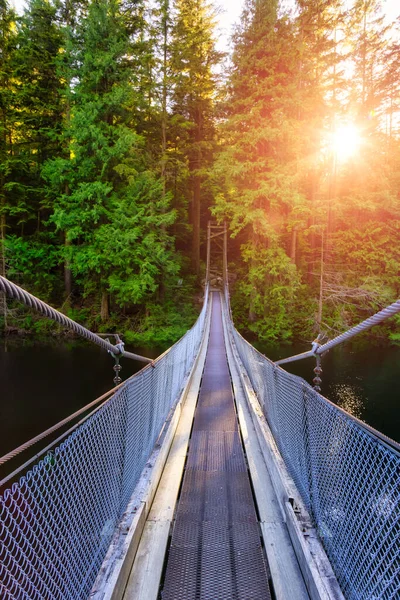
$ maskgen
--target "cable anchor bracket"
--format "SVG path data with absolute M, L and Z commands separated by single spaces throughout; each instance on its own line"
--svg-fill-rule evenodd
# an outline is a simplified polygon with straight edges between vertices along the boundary
M 124 344 L 118 334 L 113 334 L 116 340 L 115 347 L 119 350 L 119 354 L 116 354 L 108 349 L 109 354 L 114 358 L 115 362 L 113 369 L 115 373 L 115 377 L 112 379 L 116 387 L 122 382 L 122 378 L 120 376 L 120 371 L 122 370 L 122 366 L 120 364 L 120 359 L 124 353 Z

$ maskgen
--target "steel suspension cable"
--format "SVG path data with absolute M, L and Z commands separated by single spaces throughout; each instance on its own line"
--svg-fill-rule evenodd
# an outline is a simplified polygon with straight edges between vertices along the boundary
M 399 299 L 388 307 L 379 312 L 347 331 L 324 344 L 318 347 L 315 353 L 319 355 L 336 346 L 341 343 L 350 339 L 362 332 L 366 331 L 372 327 L 397 314 L 400 313 L 400 299 Z
M 311 350 L 297 355 L 275 361 L 275 364 L 280 365 L 315 356 L 319 356 L 334 347 L 352 338 L 361 333 L 366 331 L 374 326 L 395 315 L 400 313 L 400 299 L 399 299 L 388 307 L 379 312 L 331 340 L 321 345 L 314 341 Z
M 115 356 L 121 356 L 147 363 L 152 363 L 154 360 L 129 352 L 125 352 L 122 344 L 114 345 L 71 319 L 20 287 L 10 281 L 4 277 L 0 276 L 0 290 L 11 298 L 19 301 L 48 318 L 75 332 L 82 337 L 94 343 Z

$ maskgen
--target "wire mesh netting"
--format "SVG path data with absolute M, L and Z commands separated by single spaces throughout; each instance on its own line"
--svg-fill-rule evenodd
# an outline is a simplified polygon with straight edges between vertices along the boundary
M 59 446 L 0 497 L 0 596 L 2 600 L 84 600 L 88 597 L 108 549 L 114 533 L 155 444 L 168 414 L 180 396 L 199 349 L 204 330 L 208 305 L 208 291 L 199 319 L 192 329 L 151 367 L 147 367 L 131 378 L 94 414 Z
M 389 600 L 400 599 L 400 453 L 376 436 L 359 422 L 324 398 L 299 377 L 289 374 L 262 355 L 237 332 L 232 323 L 228 300 L 225 311 L 231 335 L 286 465 L 314 522 L 345 597 L 349 600 Z

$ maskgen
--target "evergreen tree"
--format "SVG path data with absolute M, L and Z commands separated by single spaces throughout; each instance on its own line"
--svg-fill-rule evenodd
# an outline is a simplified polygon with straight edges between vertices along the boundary
M 57 59 L 64 40 L 57 25 L 55 8 L 49 3 L 43 0 L 31 0 L 26 11 L 19 24 L 16 51 L 14 55 L 14 72 L 16 83 L 14 102 L 19 114 L 18 124 L 15 134 L 16 139 L 15 150 L 24 166 L 25 178 L 20 177 L 19 186 L 21 219 L 28 221 L 34 218 L 36 230 L 40 229 L 41 213 L 43 207 L 44 193 L 41 169 L 44 162 L 58 153 L 58 138 L 60 134 L 62 118 L 62 110 L 59 92 L 61 85 L 57 72 Z
M 4 0 L 0 0 L 0 273 L 5 273 L 5 247 L 9 274 L 41 295 L 60 300 L 63 274 L 66 300 L 73 302 L 84 294 L 106 321 L 110 308 L 161 322 L 159 303 L 172 306 L 172 296 L 184 297 L 189 285 L 177 286 L 178 273 L 189 281 L 187 263 L 198 276 L 200 263 L 201 227 L 215 198 L 214 215 L 230 221 L 238 281 L 235 301 L 241 310 L 242 321 L 262 337 L 284 338 L 300 332 L 310 334 L 314 304 L 318 326 L 340 329 L 398 295 L 398 262 L 396 252 L 399 224 L 400 154 L 398 150 L 399 49 L 397 40 L 386 39 L 378 0 L 356 0 L 350 10 L 344 0 L 297 0 L 297 12 L 285 16 L 279 0 L 246 0 L 241 22 L 234 36 L 234 53 L 222 105 L 216 105 L 220 93 L 216 71 L 220 57 L 213 45 L 213 12 L 206 0 L 90 0 L 30 1 L 23 17 L 18 21 Z M 358 152 L 344 161 L 332 144 L 332 135 L 344 123 L 356 122 L 363 138 Z M 219 154 L 214 166 L 218 121 Z
M 384 65 L 384 53 L 388 43 L 386 34 L 388 29 L 384 22 L 384 17 L 381 0 L 356 0 L 350 14 L 348 22 L 349 30 L 346 32 L 353 45 L 351 59 L 354 66 L 354 71 L 351 81 L 351 88 L 352 92 L 350 100 L 360 121 L 364 125 L 374 117 L 380 103 L 377 84 L 379 73 Z
M 130 107 L 132 91 L 130 84 L 129 53 L 129 31 L 118 3 L 113 0 L 95 0 L 89 5 L 87 17 L 82 20 L 80 36 L 83 42 L 77 53 L 78 80 L 74 89 L 74 102 L 66 136 L 70 141 L 70 157 L 50 162 L 45 172 L 56 193 L 53 220 L 59 229 L 65 232 L 70 245 L 66 247 L 72 272 L 87 293 L 101 289 L 101 314 L 103 321 L 109 318 L 109 293 L 113 292 L 119 302 L 141 303 L 146 295 L 155 291 L 158 285 L 157 279 L 162 266 L 172 271 L 176 266 L 173 260 L 169 266 L 170 253 L 160 253 L 157 243 L 161 235 L 159 226 L 163 222 L 170 223 L 174 215 L 164 207 L 169 198 L 162 198 L 162 189 L 156 178 L 146 170 L 146 155 L 142 138 L 130 127 L 131 119 Z
M 342 0 L 298 0 L 299 10 L 296 20 L 299 43 L 299 70 L 300 76 L 298 85 L 306 95 L 305 109 L 301 105 L 299 117 L 304 114 L 301 133 L 303 140 L 301 167 L 304 171 L 302 188 L 310 208 L 307 226 L 303 231 L 299 231 L 298 242 L 308 263 L 307 274 L 308 283 L 313 284 L 313 267 L 320 253 L 320 245 L 323 233 L 326 244 L 331 223 L 330 199 L 332 192 L 331 174 L 334 170 L 333 157 L 326 145 L 327 134 L 335 129 L 337 116 L 341 113 L 346 94 L 345 68 L 346 52 L 344 48 L 342 32 L 346 16 L 343 11 Z
M 270 0 L 247 1 L 242 18 L 242 24 L 236 33 L 232 69 L 229 82 L 226 114 L 227 118 L 222 128 L 224 147 L 218 159 L 215 176 L 225 181 L 224 193 L 219 196 L 215 214 L 229 216 L 233 234 L 241 239 L 243 260 L 247 263 L 240 291 L 245 296 L 249 321 L 260 321 L 254 326 L 263 336 L 289 335 L 289 309 L 300 283 L 295 265 L 290 261 L 290 231 L 306 218 L 307 208 L 299 188 L 299 173 L 298 166 L 303 142 L 301 124 L 306 115 L 299 113 L 304 97 L 303 89 L 299 84 L 299 54 L 294 25 L 287 18 L 277 18 L 277 3 Z
M 6 276 L 6 235 L 7 213 L 10 208 L 10 202 L 8 184 L 12 167 L 12 130 L 15 118 L 12 99 L 13 94 L 11 57 L 15 42 L 15 35 L 14 31 L 15 17 L 6 0 L 0 0 L 0 7 L 0 275 Z M 4 328 L 7 326 L 7 308 L 5 295 L 0 292 L 0 315 L 4 320 Z
M 70 132 L 71 107 L 74 101 L 74 77 L 80 68 L 77 62 L 77 56 L 78 50 L 82 45 L 78 23 L 86 15 L 87 4 L 87 0 L 63 0 L 58 5 L 58 17 L 63 36 L 64 45 L 60 53 L 58 60 L 58 73 L 63 84 L 60 90 L 63 107 L 63 121 L 61 133 L 59 140 L 59 147 L 60 155 L 67 159 L 69 158 L 71 141 L 68 136 Z M 67 306 L 70 302 L 73 288 L 72 273 L 68 259 L 70 240 L 64 233 L 64 243 L 65 247 L 64 256 L 64 282 L 65 302 Z M 64 186 L 64 192 L 68 197 L 69 193 L 69 185 L 67 180 Z
M 386 66 L 387 31 L 381 10 L 381 3 L 377 0 L 361 0 L 354 3 L 349 15 L 346 41 L 351 50 L 347 57 L 348 63 L 353 65 L 352 77 L 347 82 L 347 95 L 342 103 L 342 113 L 336 113 L 337 121 L 352 122 L 358 126 L 362 142 L 356 154 L 344 160 L 338 151 L 334 150 L 335 164 L 330 173 L 334 183 L 328 193 L 331 201 L 330 238 L 328 261 L 324 269 L 324 290 L 325 312 L 332 315 L 332 324 L 337 330 L 351 324 L 363 310 L 375 311 L 396 298 L 393 268 L 395 261 L 392 249 L 398 227 L 398 204 L 391 182 L 393 150 L 384 131 L 383 115 L 390 96 L 390 86 L 386 88 L 388 70 Z
M 57 245 L 53 233 L 44 226 L 49 213 L 46 203 L 46 189 L 41 173 L 44 162 L 58 153 L 58 137 L 60 133 L 62 114 L 59 90 L 60 80 L 57 74 L 57 60 L 62 42 L 62 37 L 57 24 L 55 8 L 49 3 L 42 0 L 31 0 L 23 16 L 18 20 L 14 48 L 10 58 L 13 76 L 11 94 L 9 98 L 9 111 L 14 111 L 13 125 L 9 128 L 9 153 L 8 184 L 10 201 L 8 210 L 10 231 L 7 241 L 10 275 L 22 277 L 24 283 L 46 297 L 56 284 L 57 274 L 51 269 L 57 265 Z
M 384 128 L 390 144 L 394 141 L 394 136 L 399 134 L 399 129 L 395 117 L 400 111 L 400 43 L 396 39 L 389 44 L 385 55 L 384 62 L 385 66 L 382 72 L 378 87 L 378 91 L 381 103 L 385 121 Z
M 216 51 L 213 37 L 214 25 L 214 16 L 210 5 L 204 0 L 175 0 L 176 14 L 172 32 L 171 67 L 173 79 L 173 91 L 172 102 L 173 108 L 171 133 L 173 140 L 176 165 L 176 195 L 182 194 L 183 199 L 190 202 L 190 222 L 192 226 L 192 265 L 195 273 L 199 276 L 200 266 L 201 219 L 211 201 L 207 188 L 207 173 L 212 162 L 215 143 L 215 120 L 216 78 L 214 70 L 221 57 Z M 180 202 L 176 196 L 175 202 Z

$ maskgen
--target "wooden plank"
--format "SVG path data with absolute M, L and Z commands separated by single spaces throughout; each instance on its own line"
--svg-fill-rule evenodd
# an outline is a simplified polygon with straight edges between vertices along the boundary
M 321 554 L 318 547 L 318 561 L 311 554 L 310 547 L 300 529 L 300 527 L 290 503 L 286 503 L 285 510 L 287 517 L 287 525 L 292 542 L 300 562 L 303 574 L 305 577 L 310 594 L 311 600 L 345 600 L 342 592 L 325 553 Z
M 261 522 L 266 522 L 277 523 L 284 522 L 284 517 L 274 491 L 269 473 L 266 466 L 256 435 L 249 411 L 241 397 L 240 389 L 237 386 L 237 374 L 233 375 L 231 370 L 241 432 L 250 471 L 252 481 L 256 496 L 257 504 Z
M 177 498 L 184 468 L 193 417 L 197 399 L 192 398 L 190 404 L 185 406 L 174 439 L 155 498 L 147 520 L 156 521 L 168 520 L 172 521 Z
M 223 231 L 221 231 L 221 232 L 213 234 L 210 236 L 210 240 L 220 236 L 223 236 L 225 232 Z
M 246 414 L 246 405 L 254 426 L 255 436 L 258 441 L 271 482 L 283 516 L 294 552 L 308 592 L 308 597 L 314 600 L 344 600 L 344 598 L 323 547 L 316 535 L 309 516 L 303 504 L 293 481 L 290 477 L 262 411 L 245 370 L 237 354 L 237 349 L 233 350 L 225 321 L 224 330 L 227 342 L 227 349 L 235 393 L 239 399 L 239 407 L 243 408 L 243 414 Z M 293 499 L 296 505 L 301 507 L 301 526 L 288 499 Z M 274 574 L 280 578 L 276 585 L 278 589 L 286 585 L 279 570 Z M 288 600 L 292 598 L 289 586 L 283 593 Z M 269 542 L 265 537 L 266 550 Z M 273 553 L 271 559 L 272 564 L 275 559 Z M 249 423 L 247 423 L 248 430 L 252 431 Z M 256 496 L 259 493 L 254 485 Z M 263 497 L 261 492 L 262 502 L 266 501 Z M 240 418 L 240 408 L 238 412 Z M 275 587 L 274 576 L 273 581 Z
M 309 596 L 290 538 L 284 519 L 284 514 L 274 490 L 271 479 L 259 442 L 241 382 L 237 365 L 234 359 L 226 328 L 226 324 L 224 321 L 224 330 L 227 353 L 230 368 L 240 427 L 247 457 L 261 523 L 261 528 L 272 579 L 276 600 L 309 600 Z
M 277 600 L 290 600 L 298 598 L 303 598 L 308 600 L 309 596 L 303 579 L 286 525 L 287 524 L 276 522 L 261 522 L 261 528 L 270 569 L 274 588 L 275 596 Z M 298 566 L 294 568 L 290 565 L 296 565 Z
M 154 450 L 136 488 L 125 514 L 129 524 L 127 527 L 123 521 L 115 540 L 111 545 L 90 595 L 90 600 L 121 600 L 125 591 L 131 570 L 155 495 L 176 433 L 179 427 L 181 416 L 188 411 L 188 407 L 196 403 L 203 371 L 210 327 L 210 310 L 208 316 L 200 352 L 193 366 L 184 390 L 178 403 L 165 425 L 159 441 L 161 445 Z M 128 518 L 130 513 L 135 513 L 133 520 Z M 212 304 L 212 298 L 210 302 L 210 309 Z
M 169 533 L 172 522 L 185 464 L 191 429 L 204 367 L 207 348 L 207 344 L 203 344 L 199 357 L 198 364 L 175 434 L 171 448 L 144 529 L 128 581 L 123 600 L 157 600 L 167 546 Z M 208 340 L 209 328 L 209 322 L 205 338 Z
M 165 551 L 168 541 L 170 526 L 170 520 L 160 521 L 147 521 L 138 551 L 136 555 L 123 600 L 149 600 L 152 598 L 157 598 L 158 594 Z

